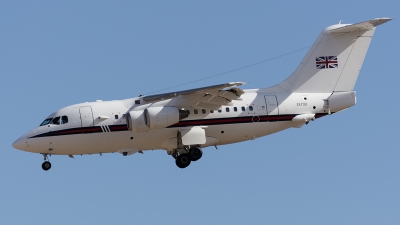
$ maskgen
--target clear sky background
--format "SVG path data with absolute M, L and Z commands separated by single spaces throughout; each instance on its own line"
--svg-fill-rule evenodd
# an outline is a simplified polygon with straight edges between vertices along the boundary
M 0 149 L 0 224 L 306 224 L 400 224 L 400 207 L 399 90 L 398 62 L 400 27 L 398 22 L 400 5 L 397 0 L 385 1 L 337 1 L 69 1 L 0 1 L 0 92 L 2 123 Z M 338 114 L 322 118 L 300 129 L 292 129 L 247 142 L 205 149 L 202 159 L 183 170 L 176 167 L 174 160 L 163 151 L 147 152 L 126 157 L 116 153 L 112 154 L 81 156 L 71 159 L 66 156 L 51 156 L 52 170 L 45 172 L 41 168 L 43 156 L 13 149 L 11 145 L 20 136 L 39 125 L 50 113 L 65 106 L 88 101 L 125 99 L 144 94 L 186 89 L 234 81 L 250 82 L 242 88 L 268 87 L 280 82 L 292 73 L 308 50 L 298 50 L 310 46 L 325 27 L 340 22 L 353 24 L 377 17 L 391 17 L 396 19 L 378 27 L 373 39 L 356 86 L 357 106 Z M 245 69 L 176 87 L 180 85 L 269 59 L 266 63 Z

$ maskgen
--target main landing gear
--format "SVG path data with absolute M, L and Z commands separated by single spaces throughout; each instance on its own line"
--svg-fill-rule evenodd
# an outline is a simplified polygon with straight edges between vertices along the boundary
M 185 168 L 190 165 L 191 162 L 199 160 L 202 156 L 202 150 L 201 148 L 197 146 L 194 146 L 190 148 L 187 153 L 179 154 L 177 157 L 175 154 L 176 161 L 176 165 L 180 168 Z
M 51 164 L 48 159 L 48 154 L 46 153 L 41 154 L 45 157 L 44 158 L 45 162 L 43 162 L 42 167 L 43 170 L 46 171 L 50 169 L 51 168 Z

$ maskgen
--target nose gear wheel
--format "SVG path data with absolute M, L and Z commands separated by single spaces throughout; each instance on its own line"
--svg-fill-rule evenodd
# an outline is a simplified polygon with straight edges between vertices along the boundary
M 43 155 L 45 162 L 42 163 L 42 169 L 45 171 L 49 170 L 51 167 L 51 163 L 50 163 L 48 158 L 49 154 L 45 153 L 41 154 Z
M 50 169 L 51 167 L 51 163 L 49 161 L 45 161 L 44 163 L 43 161 L 42 168 L 42 169 L 46 171 Z

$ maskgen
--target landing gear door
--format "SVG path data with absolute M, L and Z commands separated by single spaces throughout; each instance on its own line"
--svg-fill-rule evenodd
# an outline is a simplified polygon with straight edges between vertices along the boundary
M 178 130 L 181 132 L 181 140 L 183 145 L 206 144 L 206 138 L 205 131 L 203 128 L 197 127 L 193 127 L 189 129 L 182 129 Z
M 94 121 L 93 116 L 92 108 L 90 107 L 81 107 L 83 108 L 79 108 L 80 115 L 81 121 L 81 127 L 86 127 L 93 126 Z
M 277 97 L 274 95 L 267 95 L 266 94 L 265 99 L 267 110 L 267 114 L 270 115 L 279 115 L 279 111 Z

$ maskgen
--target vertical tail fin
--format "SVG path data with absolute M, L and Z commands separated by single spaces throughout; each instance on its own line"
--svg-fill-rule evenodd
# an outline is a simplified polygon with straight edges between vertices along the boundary
M 293 74 L 283 82 L 269 89 L 277 91 L 307 93 L 329 93 L 335 91 L 352 91 L 356 82 L 359 73 L 371 40 L 377 26 L 391 20 L 390 18 L 379 18 L 355 24 L 339 24 L 330 26 L 324 29 Z

